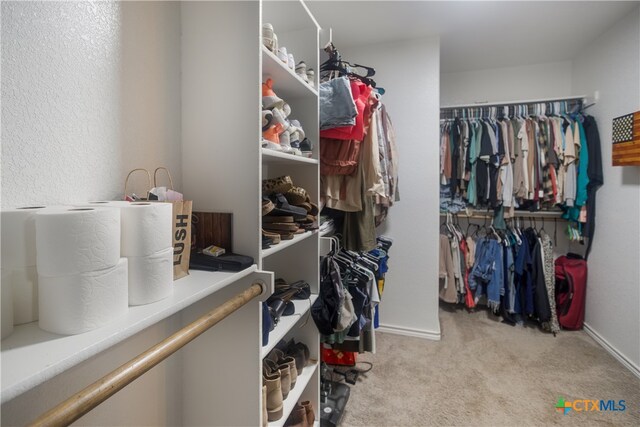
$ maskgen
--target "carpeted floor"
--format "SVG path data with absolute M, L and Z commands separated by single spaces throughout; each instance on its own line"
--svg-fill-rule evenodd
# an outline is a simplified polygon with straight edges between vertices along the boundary
M 341 426 L 522 426 L 545 425 L 640 425 L 640 381 L 582 331 L 574 332 L 563 331 L 555 338 L 532 327 L 513 327 L 500 323 L 485 311 L 470 313 L 462 310 L 451 312 L 440 309 L 442 341 L 438 342 L 382 333 L 377 333 L 378 354 L 360 355 L 358 360 L 374 362 L 373 370 L 359 378 L 357 385 L 352 387 L 351 396 Z M 571 412 L 565 415 L 555 410 L 555 404 L 561 396 L 569 401 L 580 399 L 626 400 L 625 412 Z

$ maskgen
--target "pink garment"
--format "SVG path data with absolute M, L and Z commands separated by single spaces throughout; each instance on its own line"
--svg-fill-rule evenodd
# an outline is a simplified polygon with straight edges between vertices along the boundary
M 320 131 L 320 137 L 344 140 L 353 140 L 362 141 L 364 138 L 364 129 L 365 125 L 364 120 L 365 114 L 365 108 L 368 104 L 369 95 L 371 94 L 372 89 L 361 81 L 351 80 L 350 83 L 353 96 L 357 111 L 356 122 L 354 126 L 347 126 L 334 128 Z

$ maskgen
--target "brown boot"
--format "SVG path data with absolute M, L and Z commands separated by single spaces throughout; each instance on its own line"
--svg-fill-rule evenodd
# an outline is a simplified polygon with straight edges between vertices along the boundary
M 283 399 L 286 399 L 291 389 L 291 376 L 289 366 L 286 364 L 280 365 L 278 367 L 280 373 L 281 385 L 282 389 Z
M 279 365 L 286 365 L 289 367 L 290 377 L 291 387 L 289 388 L 293 389 L 297 380 L 297 375 L 298 377 L 295 361 L 295 359 L 291 357 L 285 357 L 279 361 Z
M 313 408 L 310 401 L 303 401 L 299 404 L 305 409 L 306 415 L 307 423 L 309 426 L 313 426 L 315 421 L 315 414 Z
M 284 399 L 286 399 L 291 389 L 291 375 L 289 365 L 285 364 L 278 364 L 269 358 L 265 358 L 263 361 L 263 369 L 271 373 L 279 372 L 282 394 Z
M 262 385 L 262 425 L 263 427 L 267 427 L 268 426 L 268 422 L 267 401 L 267 389 L 266 385 Z
M 267 403 L 266 407 L 267 411 L 267 418 L 269 422 L 277 421 L 283 416 L 283 397 L 279 372 L 277 373 L 270 373 L 265 369 L 263 372 L 263 382 L 267 390 Z
M 305 410 L 302 406 L 296 405 L 289 416 L 284 425 L 286 427 L 312 427 L 307 424 L 307 420 Z

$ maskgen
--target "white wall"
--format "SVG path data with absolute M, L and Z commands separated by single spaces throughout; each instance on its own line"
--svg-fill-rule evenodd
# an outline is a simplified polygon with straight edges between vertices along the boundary
M 382 326 L 397 332 L 439 339 L 440 331 L 438 316 L 438 237 L 439 232 L 438 145 L 439 125 L 439 40 L 435 38 L 351 48 L 340 50 L 343 57 L 349 61 L 374 67 L 377 72 L 374 78 L 379 85 L 387 90 L 383 98 L 396 130 L 400 162 L 399 171 L 400 201 L 392 207 L 385 225 L 378 229 L 378 233 L 392 237 L 395 241 L 390 253 L 390 267 L 380 308 L 380 321 Z
M 597 200 L 596 232 L 592 252 L 588 260 L 589 268 L 586 314 L 585 321 L 589 328 L 607 342 L 635 367 L 636 373 L 640 373 L 640 239 L 640 167 L 612 167 L 611 124 L 614 117 L 640 110 L 640 9 L 639 7 L 596 40 L 574 59 L 572 79 L 574 94 L 600 92 L 600 98 L 597 104 L 588 110 L 596 119 L 601 137 L 604 175 L 604 186 L 598 191 Z
M 442 73 L 440 82 L 441 100 L 441 106 L 464 104 L 472 104 L 478 102 L 501 102 L 515 100 L 540 99 L 569 96 L 571 92 L 571 61 L 558 62 L 501 68 Z
M 171 167 L 177 187 L 181 182 L 180 125 L 180 9 L 177 3 L 99 2 L 2 2 L 2 207 L 64 203 L 121 197 L 126 172 L 133 167 L 154 168 L 161 165 Z M 144 178 L 136 191 L 143 192 L 147 182 Z
M 134 167 L 153 168 L 162 164 L 171 168 L 178 187 L 181 179 L 180 124 L 180 4 L 165 2 L 2 2 L 2 207 L 57 203 L 115 198 L 121 195 L 126 171 Z M 179 326 L 179 318 L 175 316 L 156 325 L 2 406 L 2 424 L 19 426 L 166 336 Z M 179 364 L 174 356 L 80 421 L 97 425 L 131 424 L 177 425 L 181 419 Z

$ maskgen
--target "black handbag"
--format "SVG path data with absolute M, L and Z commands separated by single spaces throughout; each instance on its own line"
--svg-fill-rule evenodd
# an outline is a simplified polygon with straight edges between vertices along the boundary
M 228 253 L 215 257 L 214 257 L 200 253 L 192 253 L 190 261 L 190 268 L 195 270 L 214 271 L 225 271 L 236 272 L 241 271 L 253 265 L 254 261 L 252 257 L 230 253 Z

